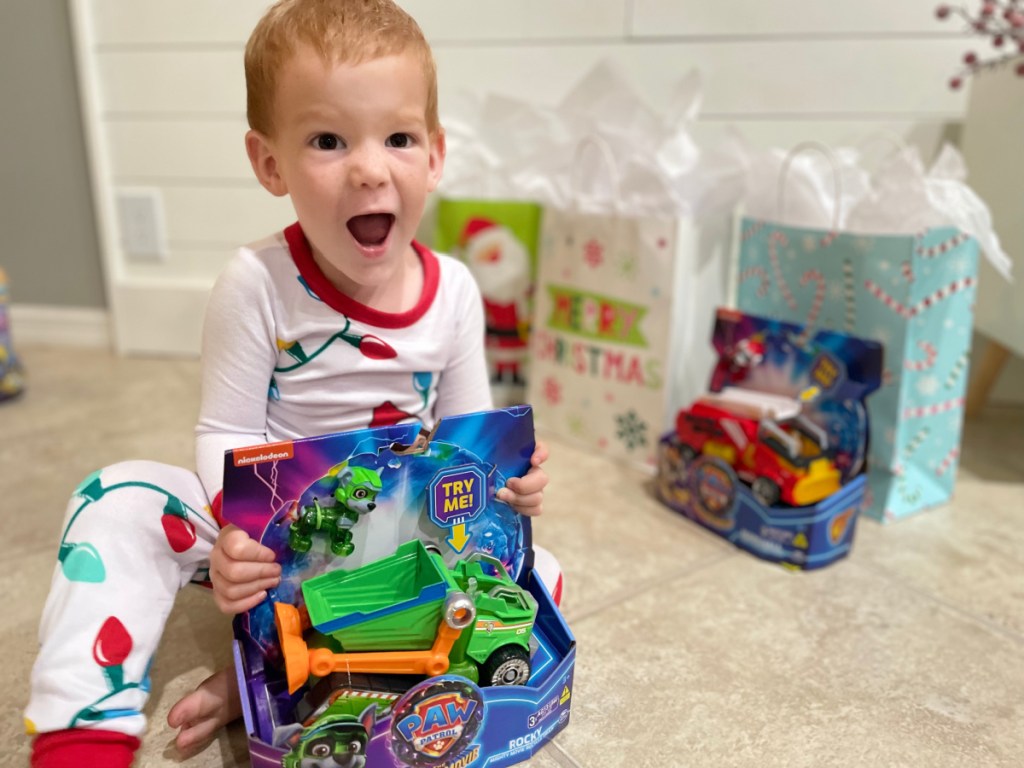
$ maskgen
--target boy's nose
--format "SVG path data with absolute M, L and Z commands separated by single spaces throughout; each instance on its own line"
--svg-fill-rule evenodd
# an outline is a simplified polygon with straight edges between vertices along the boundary
M 352 169 L 350 175 L 350 180 L 355 187 L 378 187 L 384 184 L 387 178 L 386 158 L 382 148 L 370 147 L 361 147 L 352 155 Z

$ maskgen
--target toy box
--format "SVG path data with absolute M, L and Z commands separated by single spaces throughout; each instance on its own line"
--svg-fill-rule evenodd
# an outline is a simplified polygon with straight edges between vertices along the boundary
M 569 722 L 576 642 L 544 586 L 533 572 L 529 522 L 494 497 L 507 478 L 525 474 L 534 448 L 532 410 L 526 405 L 442 419 L 428 435 L 416 424 L 388 426 L 230 451 L 226 454 L 223 515 L 276 552 L 283 579 L 262 604 L 235 618 L 235 659 L 253 768 L 316 766 L 508 766 L 525 760 Z
M 864 399 L 881 385 L 882 347 L 877 343 L 830 331 L 811 332 L 800 326 L 722 309 L 717 313 L 712 342 L 719 356 L 708 393 L 678 412 L 675 428 L 660 440 L 656 489 L 661 501 L 754 555 L 798 569 L 812 569 L 827 565 L 849 553 L 866 488 L 865 469 L 869 431 Z

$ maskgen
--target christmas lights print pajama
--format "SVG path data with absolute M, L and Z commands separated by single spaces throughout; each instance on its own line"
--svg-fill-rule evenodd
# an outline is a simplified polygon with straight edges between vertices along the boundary
M 150 665 L 178 591 L 192 580 L 206 579 L 209 555 L 220 528 L 210 514 L 208 497 L 196 473 L 184 469 L 148 461 L 132 461 L 113 465 L 91 475 L 77 488 L 68 505 L 58 559 L 40 627 L 40 650 L 31 677 L 31 697 L 25 715 L 28 733 L 75 728 L 96 728 L 140 736 L 147 726 L 142 711 L 150 690 Z
M 412 416 L 432 425 L 445 416 L 491 408 L 484 354 L 484 312 L 475 281 L 464 263 L 414 245 L 423 265 L 424 293 L 414 312 L 384 313 L 359 304 L 337 290 L 317 267 L 310 246 L 297 223 L 284 231 L 240 249 L 215 284 L 204 316 L 202 401 L 197 428 L 197 466 L 205 484 L 192 471 L 144 461 L 117 464 L 87 478 L 70 500 L 56 569 L 40 627 L 41 648 L 33 672 L 26 726 L 30 734 L 83 726 L 140 736 L 146 727 L 141 711 L 149 691 L 149 667 L 178 590 L 192 580 L 204 579 L 218 527 L 209 512 L 210 496 L 222 480 L 224 452 L 235 447 L 388 424 Z M 266 366 L 268 345 L 278 353 L 272 373 Z

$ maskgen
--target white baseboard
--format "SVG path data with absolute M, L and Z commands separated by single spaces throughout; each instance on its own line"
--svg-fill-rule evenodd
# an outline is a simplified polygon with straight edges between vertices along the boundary
M 111 287 L 111 304 L 118 307 L 117 316 L 107 308 L 70 307 L 54 305 L 10 304 L 9 308 L 11 335 L 15 348 L 34 344 L 111 349 L 123 355 L 166 355 L 195 357 L 199 355 L 202 320 L 210 287 L 202 281 L 184 281 L 155 283 L 127 282 Z
M 13 303 L 9 305 L 10 315 L 10 333 L 16 350 L 19 345 L 40 344 L 95 348 L 111 348 L 113 344 L 109 314 L 105 308 L 69 307 L 53 305 L 38 305 Z

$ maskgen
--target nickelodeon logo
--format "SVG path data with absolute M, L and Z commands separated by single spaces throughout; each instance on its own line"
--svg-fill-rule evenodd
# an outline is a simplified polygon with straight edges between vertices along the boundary
M 265 462 L 287 460 L 294 458 L 294 444 L 290 441 L 236 449 L 232 451 L 233 464 L 236 468 Z

